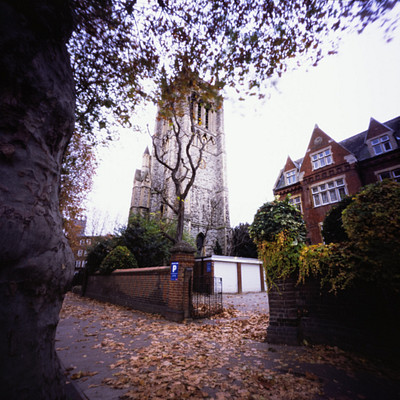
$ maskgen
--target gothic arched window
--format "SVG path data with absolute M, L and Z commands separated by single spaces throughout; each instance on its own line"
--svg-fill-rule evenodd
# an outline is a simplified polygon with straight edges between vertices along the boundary
M 202 254 L 203 249 L 204 245 L 204 242 L 205 236 L 202 232 L 198 234 L 196 238 L 196 245 L 198 254 Z

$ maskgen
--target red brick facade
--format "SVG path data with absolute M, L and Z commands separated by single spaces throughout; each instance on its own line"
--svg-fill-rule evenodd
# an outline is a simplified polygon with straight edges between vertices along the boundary
M 339 142 L 335 141 L 317 126 L 314 129 L 303 159 L 292 161 L 289 156 L 279 176 L 274 188 L 274 194 L 282 198 L 289 194 L 291 195 L 291 201 L 300 208 L 307 226 L 309 240 L 313 244 L 322 242 L 321 225 L 329 209 L 346 195 L 351 195 L 356 193 L 365 185 L 385 178 L 394 179 L 400 183 L 400 116 L 384 123 L 379 122 L 371 118 L 368 130 Z

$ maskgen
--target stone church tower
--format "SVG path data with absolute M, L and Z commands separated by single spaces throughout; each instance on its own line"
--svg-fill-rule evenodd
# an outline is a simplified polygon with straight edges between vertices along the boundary
M 185 202 L 185 229 L 196 241 L 198 255 L 212 255 L 219 251 L 223 254 L 228 254 L 229 248 L 230 226 L 226 172 L 226 158 L 223 113 L 223 107 L 205 107 L 203 103 L 195 103 L 191 106 L 194 119 L 190 119 L 190 107 L 186 106 L 186 110 L 179 120 L 179 125 L 185 134 L 182 143 L 186 145 L 191 135 L 191 124 L 194 123 L 195 137 L 191 146 L 191 150 L 196 160 L 196 151 L 203 147 L 200 166 L 197 170 L 194 183 Z M 156 159 L 154 147 L 151 156 L 147 147 L 143 157 L 142 170 L 136 170 L 134 179 L 130 212 L 136 214 L 160 213 L 163 217 L 174 219 L 176 216 L 163 200 L 161 193 L 172 203 L 176 200 L 175 190 L 171 176 L 171 172 Z M 158 153 L 170 166 L 176 159 L 176 152 L 177 146 L 172 129 L 165 120 L 157 117 L 154 135 Z

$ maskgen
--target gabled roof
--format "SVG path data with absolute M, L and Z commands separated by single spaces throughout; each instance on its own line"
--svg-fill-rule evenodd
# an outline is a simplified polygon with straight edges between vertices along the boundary
M 366 138 L 367 140 L 384 134 L 388 132 L 393 130 L 387 126 L 377 121 L 373 118 L 371 118 L 370 120 L 369 129 L 368 127 Z
M 355 156 L 358 161 L 362 161 L 372 157 L 369 151 L 368 146 L 366 141 L 369 139 L 391 131 L 394 135 L 394 137 L 400 148 L 400 116 L 399 116 L 388 121 L 381 123 L 372 118 L 370 120 L 369 126 L 367 130 L 343 140 L 337 143 Z M 279 174 L 278 178 L 274 187 L 274 189 L 279 189 L 286 186 L 284 176 L 284 169 L 282 169 Z M 317 125 L 315 125 L 312 136 L 323 136 L 330 137 L 325 133 Z M 293 163 L 297 169 L 301 168 L 303 162 L 303 158 L 293 161 Z
M 369 128 L 365 131 L 339 142 L 342 146 L 355 155 L 358 161 L 362 161 L 372 157 L 368 149 L 366 141 L 368 138 L 372 138 L 382 133 L 387 133 L 388 131 L 392 131 L 397 142 L 400 143 L 400 116 L 399 116 L 382 124 L 375 120 L 376 119 L 371 118 Z
M 288 171 L 293 169 L 296 168 L 296 169 L 298 168 L 291 159 L 289 155 L 287 158 L 287 159 L 284 169 L 284 171 Z
M 285 176 L 284 174 L 285 170 L 289 170 L 285 168 L 280 171 L 280 172 L 277 180 L 274 186 L 274 189 L 278 189 L 286 186 L 285 181 Z M 302 164 L 303 158 L 301 158 L 297 160 L 293 161 L 288 155 L 288 158 L 285 167 L 288 166 L 288 162 L 290 159 L 290 161 L 297 170 L 297 173 L 300 169 Z

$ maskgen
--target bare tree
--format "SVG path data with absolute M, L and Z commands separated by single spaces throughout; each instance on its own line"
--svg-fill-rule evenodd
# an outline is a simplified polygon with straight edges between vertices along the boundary
M 63 380 L 54 346 L 55 333 L 64 294 L 73 273 L 73 255 L 63 234 L 59 203 L 62 159 L 75 127 L 75 115 L 89 138 L 95 139 L 94 132 L 106 125 L 108 110 L 126 123 L 133 107 L 143 98 L 152 97 L 143 84 L 148 78 L 156 79 L 166 64 L 172 77 L 184 61 L 203 76 L 212 76 L 221 85 L 249 82 L 250 88 L 257 88 L 275 73 L 281 74 L 286 68 L 286 61 L 295 56 L 310 53 L 310 60 L 317 61 L 323 56 L 320 45 L 327 32 L 339 29 L 339 22 L 356 17 L 365 25 L 383 16 L 396 4 L 395 0 L 339 2 L 339 10 L 328 0 L 254 1 L 177 1 L 139 2 L 128 0 L 0 0 L 0 235 L 0 351 L 1 357 L 0 384 L 3 398 L 12 399 L 64 399 Z M 181 189 L 185 168 L 175 172 L 180 202 L 188 191 Z M 186 163 L 188 182 L 193 179 L 201 158 Z M 191 80 L 185 86 L 194 89 Z
M 158 115 L 160 126 L 152 137 L 155 158 L 165 169 L 166 173 L 164 181 L 159 183 L 154 189 L 162 198 L 163 203 L 167 205 L 177 217 L 177 227 L 174 241 L 178 242 L 182 240 L 184 230 L 185 210 L 185 203 L 196 178 L 198 170 L 204 161 L 203 154 L 207 144 L 212 139 L 202 132 L 196 129 L 195 112 L 194 108 L 195 104 L 207 104 L 208 108 L 218 107 L 220 100 L 216 86 L 199 81 L 197 76 L 187 67 L 178 77 L 173 80 L 163 79 L 162 84 L 161 101 Z M 171 196 L 168 184 L 168 180 L 172 181 L 174 192 Z M 191 79 L 187 77 L 191 74 Z

